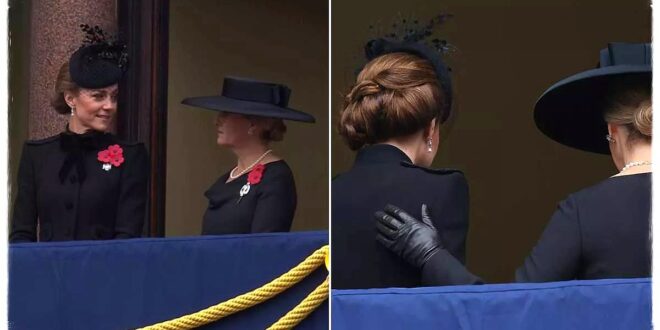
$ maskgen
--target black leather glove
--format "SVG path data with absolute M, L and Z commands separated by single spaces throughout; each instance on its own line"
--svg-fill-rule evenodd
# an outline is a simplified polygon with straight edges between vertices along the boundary
M 422 208 L 422 222 L 416 219 L 398 207 L 391 205 L 387 205 L 383 211 L 379 211 L 374 214 L 377 220 L 377 240 L 386 247 L 414 266 L 421 269 L 428 260 L 443 247 L 436 229 L 432 223 L 427 206 L 423 203 Z

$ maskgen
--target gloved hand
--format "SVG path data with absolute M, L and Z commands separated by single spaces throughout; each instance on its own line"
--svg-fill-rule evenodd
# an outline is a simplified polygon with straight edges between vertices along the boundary
M 377 220 L 377 240 L 383 245 L 417 268 L 421 269 L 428 260 L 443 247 L 436 229 L 432 223 L 427 206 L 423 203 L 422 208 L 422 222 L 416 219 L 398 207 L 391 205 L 387 205 L 383 211 L 376 212 L 375 216 Z

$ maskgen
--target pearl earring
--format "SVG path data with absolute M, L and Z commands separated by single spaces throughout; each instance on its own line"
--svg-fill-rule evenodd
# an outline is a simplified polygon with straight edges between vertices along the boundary
M 616 143 L 616 140 L 609 134 L 606 135 L 606 140 L 611 143 Z
M 428 152 L 432 152 L 433 151 L 432 144 L 432 140 L 430 137 L 427 141 L 427 150 Z

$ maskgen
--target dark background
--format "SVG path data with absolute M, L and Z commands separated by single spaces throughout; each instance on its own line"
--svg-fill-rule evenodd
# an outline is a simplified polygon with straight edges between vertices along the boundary
M 341 95 L 355 79 L 354 71 L 363 63 L 363 44 L 373 35 L 368 25 L 386 27 L 398 17 L 414 16 L 424 23 L 435 14 L 446 12 L 456 15 L 443 28 L 445 37 L 459 49 L 448 60 L 452 67 L 456 94 L 455 110 L 459 115 L 448 138 L 441 147 L 433 166 L 458 168 L 464 171 L 470 184 L 471 222 L 468 240 L 468 267 L 489 282 L 512 281 L 514 271 L 534 245 L 558 203 L 570 193 L 591 185 L 616 173 L 610 157 L 571 150 L 545 137 L 535 127 L 532 115 L 534 103 L 545 89 L 562 78 L 597 65 L 598 51 L 610 42 L 649 42 L 651 38 L 651 10 L 649 2 L 636 0 L 606 3 L 600 1 L 550 0 L 523 1 L 519 0 L 455 0 L 439 1 L 417 0 L 406 1 L 374 0 L 364 1 L 332 0 L 332 124 L 336 123 L 341 104 Z M 332 176 L 337 175 L 351 166 L 354 155 L 343 143 L 333 126 L 332 141 Z

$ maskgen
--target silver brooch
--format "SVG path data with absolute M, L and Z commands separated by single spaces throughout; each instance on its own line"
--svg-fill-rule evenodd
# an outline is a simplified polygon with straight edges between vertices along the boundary
M 248 194 L 250 190 L 250 185 L 249 183 L 245 183 L 247 184 L 243 185 L 239 192 L 240 197 L 239 198 L 237 201 L 237 204 L 240 203 L 240 202 L 243 197 L 244 196 Z

